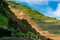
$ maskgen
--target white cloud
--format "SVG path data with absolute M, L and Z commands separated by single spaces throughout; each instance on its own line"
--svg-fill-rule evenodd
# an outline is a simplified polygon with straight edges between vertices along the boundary
M 46 3 L 49 1 L 56 1 L 60 2 L 60 0 L 17 0 L 15 1 L 22 2 L 33 3 L 34 4 L 39 3 L 43 3 L 41 4 Z
M 53 16 L 58 17 L 60 17 L 60 3 L 59 3 L 57 8 L 56 11 L 53 12 Z
M 35 3 L 39 2 L 48 1 L 46 0 L 20 0 L 23 2 L 31 2 Z
M 43 3 L 41 4 L 46 3 L 49 1 L 47 0 L 17 0 L 15 1 L 22 2 L 26 2 L 30 4 L 34 4 Z
M 60 3 L 59 3 L 57 8 L 54 12 L 51 8 L 47 8 L 47 16 L 54 17 L 60 20 Z

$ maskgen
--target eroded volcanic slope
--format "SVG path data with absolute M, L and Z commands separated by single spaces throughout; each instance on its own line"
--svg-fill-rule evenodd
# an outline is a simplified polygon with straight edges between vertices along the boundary
M 11 11 L 16 15 L 17 18 L 22 20 L 23 19 L 27 20 L 32 27 L 32 28 L 34 28 L 38 33 L 48 38 L 54 39 L 55 40 L 60 38 L 60 36 L 58 36 L 60 33 L 59 33 L 59 30 L 60 30 L 59 26 L 60 26 L 59 22 L 60 23 L 60 21 L 55 18 L 49 17 L 48 16 L 44 16 L 44 15 L 36 11 L 31 9 L 31 8 L 29 8 L 17 3 L 17 4 L 14 4 L 15 2 L 10 2 L 10 3 L 8 2 L 9 3 L 9 7 Z M 57 34 L 57 35 L 53 35 L 53 34 Z M 55 39 L 55 38 L 57 38 Z
M 15 14 L 17 11 L 20 11 L 20 10 L 17 10 L 15 7 L 16 11 L 14 9 L 11 10 L 11 8 L 9 7 L 9 3 L 6 3 L 5 1 L 2 0 L 0 1 L 0 37 L 5 37 L 5 38 L 0 38 L 1 40 L 7 40 L 10 39 L 13 40 L 13 39 L 16 40 L 16 38 L 13 37 L 18 37 L 18 40 L 47 40 L 47 38 L 41 35 L 32 27 L 33 25 L 32 26 L 30 20 L 29 16 L 22 14 L 24 12 L 21 10 L 21 13 L 19 15 L 18 14 Z M 12 4 L 18 4 L 14 2 L 11 2 Z M 7 39 L 6 37 L 8 37 Z M 12 11 L 12 10 L 14 10 Z M 23 17 L 23 16 L 25 16 Z M 11 37 L 9 38 L 9 37 Z M 15 12 L 14 12 L 15 11 Z M 20 16 L 19 16 L 20 15 Z M 25 17 L 25 18 L 24 18 Z M 28 19 L 28 20 L 27 19 Z M 48 38 L 49 39 L 49 38 Z
M 20 37 L 21 38 L 24 38 L 20 40 L 25 40 L 26 39 L 26 40 L 51 40 L 49 38 L 54 39 L 56 37 L 54 36 L 54 38 L 51 37 L 53 35 L 50 35 L 50 33 L 49 32 L 53 33 L 53 34 L 59 34 L 59 32 L 58 31 L 60 30 L 59 28 L 60 25 L 59 25 L 60 21 L 55 19 L 55 18 L 51 18 L 51 17 L 45 16 L 42 14 L 36 11 L 31 9 L 31 8 L 29 8 L 22 5 L 12 1 L 8 1 L 8 2 L 6 2 L 2 0 L 2 1 L 0 1 L 0 26 L 1 26 L 1 28 L 3 28 L 4 30 L 7 29 L 8 30 L 8 32 L 5 32 L 1 35 L 2 38 L 2 35 L 3 35 L 4 38 L 4 33 L 9 33 L 10 32 L 10 34 L 9 34 L 11 37 Z M 58 33 L 56 33 L 57 31 Z M 56 31 L 56 30 L 58 30 Z M 54 29 L 54 30 L 53 29 Z M 52 30 L 53 30 L 53 31 Z M 55 30 L 55 31 L 54 30 Z M 6 34 L 7 35 L 7 34 Z M 48 38 L 48 39 L 47 38 Z
M 45 17 L 42 13 L 36 12 L 38 11 L 32 10 L 32 9 L 22 5 L 23 4 L 19 4 L 14 2 L 8 2 L 10 10 L 16 15 L 18 19 L 26 19 L 28 20 L 26 21 L 31 20 L 35 23 L 32 23 L 32 24 L 36 23 L 37 25 L 45 31 L 45 30 L 51 33 L 51 34 L 55 34 L 59 35 L 60 34 L 59 29 L 60 31 L 60 20 L 58 20 L 55 18 L 50 17 L 46 16 Z M 23 15 L 22 16 L 22 14 L 23 14 Z

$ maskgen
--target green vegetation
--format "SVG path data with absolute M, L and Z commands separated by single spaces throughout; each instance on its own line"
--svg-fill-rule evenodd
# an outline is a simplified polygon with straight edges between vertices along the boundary
M 27 32 L 26 34 L 31 37 L 35 37 L 34 33 L 30 32 Z
M 8 20 L 5 16 L 1 15 L 4 14 L 0 12 L 0 25 L 3 26 L 7 26 L 8 22 Z
M 22 36 L 23 34 L 23 33 L 20 29 L 16 29 L 13 27 L 11 28 L 10 26 L 11 33 L 12 31 L 12 36 Z

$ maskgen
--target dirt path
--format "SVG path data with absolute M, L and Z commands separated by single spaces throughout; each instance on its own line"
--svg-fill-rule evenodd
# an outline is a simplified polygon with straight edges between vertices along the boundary
M 16 15 L 18 19 L 23 20 L 21 19 L 25 19 L 30 23 L 28 24 L 32 25 L 32 29 L 33 28 L 41 35 L 47 37 L 45 38 L 49 38 L 55 40 L 60 40 L 60 36 L 53 35 L 48 32 L 49 31 L 44 31 L 40 28 L 39 27 L 37 24 L 30 19 L 29 15 L 26 14 L 28 13 L 25 13 L 17 9 L 13 8 L 12 9 L 9 5 L 11 11 Z

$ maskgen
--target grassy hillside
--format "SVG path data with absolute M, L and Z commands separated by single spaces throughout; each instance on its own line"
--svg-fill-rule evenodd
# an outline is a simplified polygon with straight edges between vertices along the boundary
M 15 8 L 20 10 L 26 13 L 30 16 L 31 20 L 32 20 L 37 23 L 40 27 L 41 28 L 45 31 L 45 30 L 48 31 L 53 34 L 60 34 L 59 29 L 60 31 L 60 21 L 55 18 L 49 17 L 42 14 L 34 10 L 32 10 L 32 9 L 22 5 L 23 4 L 19 4 L 14 2 L 8 2 L 9 5 L 13 7 L 11 8 Z
M 17 5 L 18 10 L 20 8 L 21 9 L 21 8 L 26 8 L 23 10 L 22 11 L 27 12 L 27 11 L 24 11 L 26 9 L 30 10 L 29 8 L 25 7 L 14 2 L 10 2 L 8 4 L 5 1 L 2 0 L 0 1 L 0 25 L 1 27 L 0 28 L 2 29 L 0 30 L 0 37 L 20 37 L 21 38 L 20 40 L 22 40 L 22 39 L 25 40 L 26 39 L 26 40 L 50 40 L 49 38 L 48 39 L 41 35 L 39 35 L 39 33 L 36 32 L 36 30 L 34 30 L 28 22 L 27 20 L 24 19 L 22 20 L 17 19 L 16 16 L 13 14 L 13 12 L 11 12 L 11 10 L 9 9 L 8 5 L 11 5 L 12 4 L 15 9 Z M 31 10 L 33 10 L 31 9 Z M 28 11 L 28 12 L 30 12 Z M 21 8 L 20 8 L 21 7 Z M 30 15 L 30 14 L 29 14 Z M 42 15 L 42 14 L 41 14 Z M 2 30 L 2 31 L 1 30 Z M 8 35 L 7 35 L 8 34 Z

